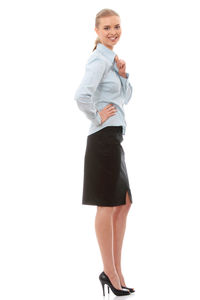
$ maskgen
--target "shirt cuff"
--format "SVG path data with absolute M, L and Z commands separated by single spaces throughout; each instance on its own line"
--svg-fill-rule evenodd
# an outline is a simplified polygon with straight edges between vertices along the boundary
M 120 76 L 121 81 L 123 86 L 124 86 L 125 90 L 126 90 L 128 80 L 129 76 L 129 73 L 126 73 L 126 78 L 125 78 L 122 76 Z
M 101 117 L 98 111 L 97 110 L 96 116 L 93 120 L 93 122 L 97 125 L 101 125 L 102 119 L 101 121 Z

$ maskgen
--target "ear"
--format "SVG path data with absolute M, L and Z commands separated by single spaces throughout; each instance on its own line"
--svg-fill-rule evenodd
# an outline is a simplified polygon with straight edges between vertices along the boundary
M 98 34 L 98 29 L 95 27 L 94 29 L 97 34 Z

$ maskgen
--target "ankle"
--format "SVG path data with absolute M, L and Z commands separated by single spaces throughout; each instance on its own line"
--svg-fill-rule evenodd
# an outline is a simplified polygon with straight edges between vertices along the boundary
M 122 270 L 118 271 L 117 270 L 118 275 L 121 285 L 125 285 L 124 277 L 121 271 Z
M 119 276 L 123 277 L 123 275 L 121 269 L 122 268 L 116 268 L 116 271 Z
M 121 286 L 120 279 L 116 271 L 117 270 L 114 270 L 104 269 L 104 272 L 108 277 L 113 285 L 116 289 L 121 289 Z
M 117 273 L 116 271 L 117 270 L 104 268 L 104 272 L 110 279 L 110 277 L 113 278 L 119 275 Z

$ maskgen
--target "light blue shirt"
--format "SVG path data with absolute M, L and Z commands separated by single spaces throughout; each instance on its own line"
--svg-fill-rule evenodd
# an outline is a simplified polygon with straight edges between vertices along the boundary
M 126 121 L 123 106 L 128 103 L 132 95 L 132 87 L 129 81 L 129 73 L 126 73 L 126 78 L 119 75 L 117 66 L 115 60 L 116 53 L 101 43 L 98 43 L 96 49 L 92 53 L 87 61 L 85 73 L 79 86 L 75 93 L 74 100 L 76 100 L 79 109 L 84 112 L 88 119 L 90 119 L 91 123 L 88 134 L 89 135 L 102 129 L 107 126 L 118 126 L 122 125 L 122 132 L 124 136 L 126 129 Z M 111 103 L 114 105 L 117 110 L 114 114 L 101 124 L 101 117 L 99 113 L 104 107 Z

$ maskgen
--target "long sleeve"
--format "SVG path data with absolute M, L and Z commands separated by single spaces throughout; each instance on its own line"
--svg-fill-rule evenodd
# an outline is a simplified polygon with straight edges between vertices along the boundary
M 131 98 L 132 96 L 132 90 L 133 90 L 131 85 L 128 79 L 129 77 L 129 73 L 126 73 L 126 78 L 125 78 L 121 76 L 120 75 L 120 79 L 122 84 L 123 93 L 124 97 L 124 104 L 127 104 Z
M 74 98 L 77 102 L 77 104 L 80 110 L 84 112 L 88 119 L 89 119 L 97 125 L 101 125 L 101 117 L 99 113 L 95 107 L 92 97 L 98 86 L 104 74 L 105 68 L 106 70 L 106 65 L 104 61 L 101 59 L 97 57 L 90 57 L 86 65 L 85 72 L 85 73 L 81 82 L 77 90 L 76 90 Z

